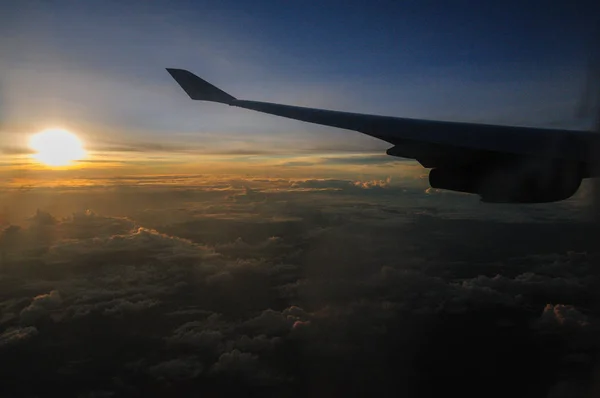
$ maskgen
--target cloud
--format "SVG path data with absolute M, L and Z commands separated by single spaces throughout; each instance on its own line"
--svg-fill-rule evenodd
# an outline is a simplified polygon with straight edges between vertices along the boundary
M 294 190 L 313 191 L 342 191 L 348 193 L 367 193 L 366 190 L 379 190 L 379 192 L 385 192 L 385 190 L 392 194 L 403 194 L 407 187 L 398 186 L 394 186 L 391 184 L 392 180 L 392 176 L 388 176 L 383 179 L 348 180 L 332 179 L 320 179 L 300 180 L 292 182 L 290 188 Z
M 276 335 L 289 332 L 292 326 L 294 321 L 288 318 L 284 313 L 267 309 L 256 317 L 245 322 L 243 328 L 254 332 L 269 335 Z
M 589 325 L 588 317 L 583 314 L 573 306 L 558 304 L 554 305 L 548 304 L 544 309 L 539 321 L 541 324 L 551 326 L 562 326 L 571 328 L 576 326 L 580 327 L 584 327 Z
M 354 184 L 356 186 L 365 189 L 371 189 L 386 188 L 390 185 L 391 181 L 391 177 L 388 177 L 384 180 L 362 181 L 355 181 Z
M 232 201 L 239 202 L 259 202 L 264 201 L 268 198 L 266 194 L 250 187 L 245 185 L 243 193 L 234 194 L 230 197 Z
M 161 305 L 163 298 L 195 281 L 199 283 L 217 271 L 210 263 L 211 259 L 219 262 L 217 254 L 210 248 L 148 229 L 132 227 L 134 223 L 125 218 L 104 217 L 89 211 L 60 220 L 42 212 L 37 212 L 31 227 L 24 229 L 12 228 L 4 231 L 2 242 L 9 243 L 11 239 L 21 240 L 15 251 L 10 253 L 8 266 L 24 275 L 28 273 L 43 275 L 51 269 L 56 281 L 40 283 L 40 290 L 49 285 L 55 287 L 50 293 L 37 295 L 30 304 L 20 310 L 20 320 L 23 325 L 37 325 L 51 318 L 58 322 L 73 319 L 92 318 L 97 316 L 121 317 L 150 310 Z M 33 239 L 40 245 L 40 249 L 34 253 L 25 243 Z M 42 226 L 52 239 L 40 240 L 39 230 Z M 21 266 L 33 258 L 39 264 L 32 267 Z
M 134 312 L 146 310 L 155 306 L 159 304 L 158 300 L 147 299 L 143 299 L 138 301 L 132 301 L 124 299 L 120 299 L 118 300 L 114 300 L 110 302 L 105 304 L 104 314 L 111 315 L 121 315 L 125 314 L 129 312 Z
M 107 217 L 98 215 L 94 211 L 87 209 L 87 210 L 73 213 L 70 217 L 62 220 L 61 229 L 65 238 L 90 238 L 102 236 L 108 236 L 122 234 L 129 232 L 135 227 L 135 222 L 129 219 L 121 217 Z
M 400 197 L 386 197 L 378 192 L 399 192 L 395 178 L 377 177 L 327 179 L 245 178 L 204 179 L 197 176 L 150 176 L 137 182 L 154 184 L 175 181 L 178 189 L 137 186 L 113 190 L 65 190 L 58 196 L 40 196 L 40 200 L 69 205 L 60 216 L 43 209 L 21 227 L 5 229 L 2 236 L 3 265 L 0 275 L 10 281 L 2 291 L 0 325 L 6 332 L 35 326 L 36 338 L 11 346 L 18 355 L 31 346 L 55 359 L 64 373 L 52 373 L 61 380 L 95 376 L 99 367 L 110 370 L 102 384 L 119 393 L 143 379 L 147 386 L 193 394 L 234 385 L 254 392 L 268 384 L 275 392 L 295 391 L 309 371 L 325 389 L 342 393 L 365 385 L 372 391 L 421 390 L 431 385 L 469 384 L 471 371 L 463 357 L 507 380 L 513 380 L 523 366 L 571 370 L 567 355 L 592 352 L 597 345 L 592 338 L 597 311 L 592 298 L 598 282 L 594 265 L 599 258 L 592 245 L 592 231 L 573 222 L 544 223 L 522 216 L 519 209 L 510 211 L 507 223 L 495 216 L 480 220 L 453 207 L 405 204 Z M 47 361 L 26 366 L 16 361 L 11 378 L 27 367 L 29 374 L 46 374 Z M 552 350 L 552 344 L 565 344 L 565 355 Z M 103 211 L 76 211 L 100 206 Z M 517 364 L 508 361 L 507 356 L 519 359 Z M 233 201 L 232 193 L 245 198 Z M 121 385 L 110 380 L 118 375 Z
M 174 359 L 168 360 L 152 366 L 148 369 L 148 373 L 160 380 L 175 381 L 175 382 L 184 380 L 193 379 L 199 376 L 204 371 L 204 366 L 195 357 L 182 357 Z
M 509 278 L 499 275 L 493 277 L 481 276 L 476 278 L 463 281 L 461 287 L 468 289 L 489 289 L 495 291 L 500 291 L 509 294 L 514 297 L 524 294 L 533 296 L 548 295 L 552 294 L 564 296 L 573 297 L 585 290 L 584 286 L 576 279 L 553 278 L 548 276 L 538 275 L 530 272 L 518 275 L 514 278 Z
M 339 165 L 391 165 L 396 164 L 400 162 L 405 162 L 409 160 L 404 159 L 400 159 L 384 154 L 365 155 L 361 155 L 333 157 L 327 157 L 322 160 L 322 164 Z
M 313 166 L 317 163 L 313 162 L 305 161 L 290 161 L 281 164 L 282 167 L 304 167 Z
M 0 336 L 0 349 L 8 347 L 22 343 L 32 338 L 38 334 L 38 330 L 32 326 L 25 326 L 27 327 L 11 328 L 4 331 Z
M 49 312 L 60 307 L 63 301 L 59 292 L 53 289 L 50 293 L 36 296 L 30 305 L 22 310 L 20 314 L 21 322 L 26 325 L 33 325 L 38 321 L 49 317 Z
M 179 152 L 195 152 L 200 148 L 192 147 L 189 145 L 175 145 L 166 143 L 146 142 L 132 142 L 130 143 L 112 144 L 114 145 L 106 144 L 98 144 L 93 147 L 94 150 L 104 152 L 134 152 L 138 153 L 155 152 L 178 153 Z
M 275 337 L 271 338 L 263 334 L 262 334 L 252 337 L 245 335 L 236 340 L 231 344 L 233 348 L 238 350 L 242 352 L 259 353 L 266 351 L 272 350 L 283 340 L 279 337 Z
M 297 181 L 293 182 L 291 187 L 294 188 L 322 189 L 338 190 L 342 189 L 346 189 L 351 186 L 351 182 L 346 180 L 324 179 L 309 179 L 311 180 Z
M 258 357 L 254 354 L 243 352 L 235 349 L 231 351 L 221 354 L 217 362 L 211 367 L 211 371 L 218 375 L 225 375 L 229 376 L 240 377 L 254 383 L 264 384 L 270 382 L 272 377 L 262 369 Z
M 206 324 L 198 322 L 190 322 L 181 326 L 174 331 L 173 335 L 167 338 L 167 344 L 188 346 L 211 351 L 222 352 L 223 348 L 224 334 L 220 331 L 207 328 Z
M 168 262 L 178 261 L 182 263 L 205 259 L 216 256 L 213 251 L 208 248 L 192 243 L 188 240 L 163 234 L 151 229 L 141 227 L 126 234 L 121 234 L 104 237 L 76 240 L 65 240 L 50 247 L 48 259 L 60 259 L 79 258 L 80 262 L 84 258 L 92 259 L 92 258 L 109 260 L 108 256 L 114 260 L 121 261 L 125 260 L 127 254 L 140 256 L 134 261 L 138 261 L 142 258 L 155 258 L 161 261 Z M 115 259 L 114 254 L 120 255 Z
M 13 155 L 27 155 L 32 154 L 35 152 L 31 149 L 26 147 L 18 146 L 0 146 L 0 153 L 10 156 Z
M 37 226 L 52 225 L 56 224 L 57 222 L 56 218 L 51 215 L 51 214 L 47 212 L 41 211 L 38 209 L 34 215 L 30 218 L 30 220 L 33 224 Z

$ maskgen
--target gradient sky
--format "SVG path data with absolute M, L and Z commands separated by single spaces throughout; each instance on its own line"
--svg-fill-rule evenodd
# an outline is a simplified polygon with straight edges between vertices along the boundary
M 293 158 L 297 167 L 318 155 L 360 154 L 355 163 L 378 164 L 387 144 L 354 132 L 313 125 L 213 104 L 190 101 L 165 71 L 165 67 L 187 68 L 239 98 L 396 116 L 538 126 L 587 127 L 590 121 L 574 117 L 582 94 L 598 7 L 594 1 L 563 2 L 513 1 L 474 3 L 470 1 L 351 1 L 281 2 L 272 0 L 238 1 L 18 1 L 0 5 L 0 151 L 4 152 L 0 167 L 5 172 L 19 166 L 27 151 L 27 136 L 48 127 L 61 126 L 80 135 L 92 153 L 86 167 L 148 166 L 149 162 L 160 167 L 193 167 L 205 159 L 236 160 L 235 166 L 275 158 L 281 165 Z

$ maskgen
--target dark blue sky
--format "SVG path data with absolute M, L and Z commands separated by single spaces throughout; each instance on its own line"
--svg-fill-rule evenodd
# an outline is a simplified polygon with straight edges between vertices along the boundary
M 70 126 L 94 141 L 182 141 L 204 146 L 246 148 L 270 144 L 293 147 L 330 147 L 343 138 L 345 145 L 380 147 L 372 139 L 354 134 L 187 100 L 164 71 L 164 67 L 187 68 L 241 98 L 388 115 L 511 124 L 558 126 L 586 125 L 573 117 L 584 83 L 587 62 L 599 12 L 595 1 L 560 2 L 526 1 L 481 2 L 463 1 L 251 1 L 21 1 L 0 5 L 1 79 L 3 100 L 3 133 L 29 131 L 49 123 Z M 219 142 L 205 139 L 219 136 Z

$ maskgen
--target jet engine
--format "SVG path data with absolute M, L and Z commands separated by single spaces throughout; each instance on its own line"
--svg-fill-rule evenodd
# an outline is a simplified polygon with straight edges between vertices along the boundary
M 504 203 L 543 203 L 559 201 L 570 197 L 579 189 L 583 176 L 582 168 L 577 164 L 558 163 L 554 162 L 541 168 L 536 166 L 543 163 L 538 161 L 530 163 L 537 165 L 533 168 L 529 168 L 522 164 L 516 167 L 511 165 L 497 166 L 474 165 L 470 167 L 438 167 L 431 170 L 429 176 L 430 187 L 468 193 L 479 194 L 483 202 Z

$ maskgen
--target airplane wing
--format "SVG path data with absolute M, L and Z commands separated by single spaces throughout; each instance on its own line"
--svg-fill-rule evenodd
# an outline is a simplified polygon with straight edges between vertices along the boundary
M 493 163 L 494 171 L 511 163 L 522 165 L 535 163 L 542 165 L 565 163 L 576 165 L 580 178 L 596 175 L 597 168 L 591 166 L 595 161 L 594 155 L 600 147 L 600 134 L 586 131 L 536 128 L 414 119 L 344 112 L 238 99 L 200 78 L 187 70 L 168 68 L 166 69 L 192 99 L 216 102 L 297 120 L 361 132 L 395 145 L 386 151 L 389 155 L 415 159 L 428 168 L 460 169 L 476 167 L 484 168 Z M 475 189 L 470 186 L 459 190 L 467 192 Z

